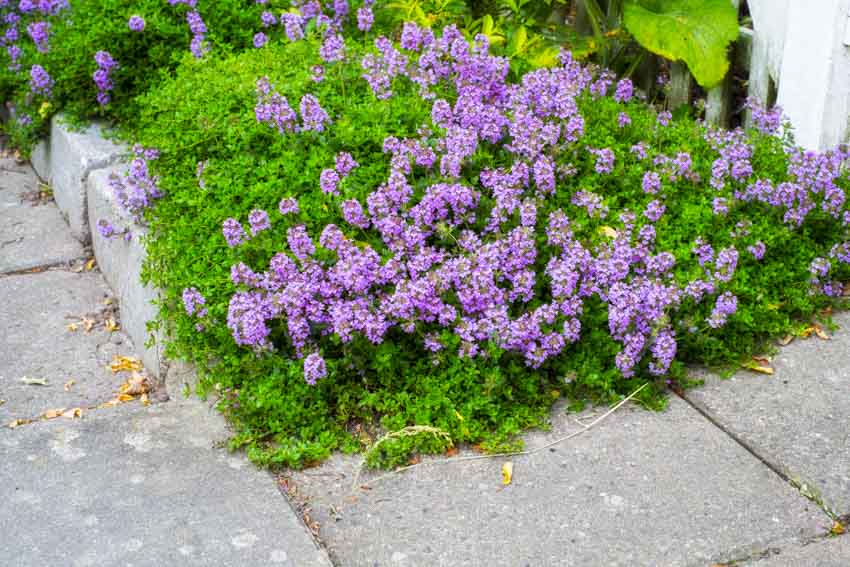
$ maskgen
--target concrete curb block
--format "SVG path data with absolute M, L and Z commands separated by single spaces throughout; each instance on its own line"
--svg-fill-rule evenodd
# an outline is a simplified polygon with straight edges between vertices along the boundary
M 157 290 L 141 283 L 141 270 L 146 254 L 140 239 L 147 231 L 136 224 L 120 210 L 115 201 L 109 182 L 110 174 L 124 175 L 127 165 L 117 165 L 104 169 L 98 169 L 90 172 L 85 183 L 87 195 L 88 211 L 87 226 L 96 227 L 99 220 L 104 219 L 117 228 L 126 227 L 131 231 L 132 237 L 129 241 L 119 236 L 105 238 L 96 230 L 91 231 L 92 247 L 100 269 L 119 301 L 122 327 L 131 338 L 145 367 L 153 377 L 164 380 L 168 364 L 162 353 L 163 349 L 162 338 L 158 333 L 150 333 L 147 329 L 147 323 L 157 317 L 157 307 L 153 304 L 158 298 Z M 151 345 L 146 345 L 152 337 Z
M 38 142 L 33 148 L 30 158 L 30 162 L 36 174 L 46 183 L 50 184 L 50 150 L 49 139 Z
M 93 124 L 81 131 L 72 131 L 66 124 L 63 115 L 59 114 L 52 118 L 49 142 L 42 148 L 37 146 L 33 153 L 33 167 L 39 175 L 51 184 L 56 202 L 61 211 L 68 221 L 72 233 L 76 239 L 85 244 L 90 243 L 91 237 L 86 197 L 86 180 L 90 173 L 115 163 L 127 153 L 127 149 L 104 138 L 102 127 L 98 124 Z

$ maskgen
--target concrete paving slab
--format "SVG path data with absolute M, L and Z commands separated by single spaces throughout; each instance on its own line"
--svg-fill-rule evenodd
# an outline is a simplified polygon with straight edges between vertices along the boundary
M 804 546 L 795 546 L 787 548 L 773 550 L 760 559 L 739 564 L 740 567 L 845 567 L 850 566 L 850 536 L 844 536 L 818 540 Z
M 244 457 L 213 447 L 227 436 L 223 421 L 216 411 L 197 401 L 174 401 L 145 407 L 135 402 L 120 407 L 96 410 L 74 420 L 63 418 L 0 431 L 0 503 L 0 565 L 22 567 L 61 566 L 263 566 L 330 567 L 330 563 L 284 500 L 270 476 L 249 464 Z
M 321 537 L 340 566 L 518 566 L 533 565 L 632 566 L 636 565 L 699 566 L 745 557 L 773 545 L 807 539 L 828 529 L 831 523 L 827 515 L 682 400 L 674 396 L 667 410 L 659 414 L 627 406 L 584 434 L 537 454 L 513 458 L 513 483 L 501 486 L 501 458 L 421 467 L 379 481 L 369 490 L 355 488 L 376 474 L 359 477 L 355 474 L 361 458 L 337 456 L 321 467 L 291 474 L 289 480 L 294 491 L 307 499 L 311 518 L 321 525 Z M 528 435 L 528 448 L 538 447 L 579 428 L 571 416 L 561 411 L 554 413 L 552 432 Z
M 842 328 L 828 341 L 818 339 L 798 340 L 781 349 L 773 361 L 775 374 L 770 376 L 739 372 L 726 381 L 705 372 L 696 373 L 707 380 L 705 386 L 687 391 L 686 397 L 771 464 L 798 482 L 839 516 L 850 514 L 850 377 L 850 313 L 839 313 L 834 319 Z
M 38 180 L 29 168 L 12 170 L 4 167 L 8 164 L 0 164 L 0 255 L 0 273 L 30 269 L 38 266 L 59 264 L 81 257 L 84 253 L 82 246 L 71 238 L 71 232 L 54 204 L 37 200 Z
M 110 399 L 127 376 L 114 376 L 107 366 L 116 354 L 133 355 L 132 342 L 121 332 L 108 332 L 102 323 L 109 314 L 110 306 L 103 304 L 111 295 L 100 274 L 95 272 L 75 273 L 63 270 L 52 270 L 40 273 L 14 275 L 0 278 L 0 363 L 0 399 L 6 400 L 0 407 L 0 426 L 16 419 L 31 418 L 51 409 L 91 406 Z M 23 377 L 48 380 L 49 386 L 31 385 L 20 382 Z M 91 332 L 86 333 L 80 321 L 85 316 L 97 322 Z M 69 331 L 65 326 L 78 322 L 78 331 Z M 66 391 L 62 385 L 72 379 L 75 383 Z

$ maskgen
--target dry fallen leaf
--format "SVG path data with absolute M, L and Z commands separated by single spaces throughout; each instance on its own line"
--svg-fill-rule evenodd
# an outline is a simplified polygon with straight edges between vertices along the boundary
M 120 327 L 115 321 L 113 318 L 108 318 L 105 322 L 105 327 L 107 331 L 112 332 L 117 331 L 121 328 Z
M 797 335 L 802 338 L 807 338 L 812 334 L 815 332 L 815 327 L 811 326 L 809 326 L 798 332 Z
M 150 402 L 149 397 L 147 393 L 145 393 L 140 396 L 140 401 L 143 405 L 147 406 Z
M 453 457 L 457 456 L 459 451 L 456 447 L 452 446 L 447 449 L 445 453 L 445 456 L 450 458 Z
M 775 371 L 772 367 L 759 365 L 756 361 L 750 361 L 743 364 L 743 367 L 754 372 L 770 375 L 773 375 Z
M 507 485 L 511 484 L 512 480 L 513 468 L 513 463 L 510 461 L 506 461 L 508 462 L 503 463 L 501 471 L 502 473 L 502 479 L 503 485 Z
M 758 356 L 753 356 L 752 359 L 754 361 L 761 365 L 765 366 L 769 366 L 771 362 L 771 360 L 768 356 L 764 355 L 760 355 Z
M 57 418 L 63 415 L 66 410 L 63 407 L 59 409 L 51 409 L 44 412 L 41 417 L 48 420 Z
M 114 300 L 113 298 L 109 297 L 108 297 L 101 302 L 104 306 L 108 306 L 113 304 Z
M 0 399 L 0 406 L 4 405 L 6 402 L 6 400 L 4 399 Z
M 791 343 L 794 339 L 794 335 L 789 334 L 782 338 L 782 339 L 778 340 L 778 344 L 781 346 L 786 346 Z
M 142 369 L 141 361 L 137 358 L 133 357 L 120 356 L 116 355 L 110 365 L 110 367 L 113 373 L 117 373 L 123 371 L 138 371 Z
M 30 378 L 25 376 L 20 379 L 20 383 L 21 382 L 27 385 L 49 386 L 49 382 L 43 378 Z
M 8 424 L 9 429 L 13 429 L 26 424 L 31 423 L 31 420 L 27 419 L 16 419 Z
M 82 418 L 82 408 L 76 407 L 78 408 L 73 408 L 69 409 L 62 414 L 63 417 L 68 418 Z
M 86 333 L 90 333 L 94 326 L 96 322 L 94 319 L 91 319 L 87 317 L 84 317 L 81 321 L 81 323 L 84 327 L 84 329 Z
M 131 396 L 139 396 L 149 392 L 149 386 L 147 382 L 147 378 L 143 375 L 137 372 L 133 371 L 131 378 L 121 385 L 118 393 Z
M 70 379 L 65 383 L 63 387 L 64 391 L 68 392 L 75 383 L 75 379 Z
M 817 337 L 823 340 L 830 340 L 830 336 L 826 334 L 826 332 L 818 325 L 814 326 L 814 331 Z
M 74 332 L 78 330 L 78 324 L 76 323 L 71 323 L 67 325 L 66 326 L 66 330 L 71 331 L 69 332 Z
M 845 533 L 846 529 L 839 521 L 835 521 L 830 531 L 832 534 L 837 536 L 842 535 Z
M 91 258 L 85 265 L 85 270 L 87 271 L 91 271 L 94 267 L 96 262 L 95 258 Z
M 609 226 L 603 226 L 599 228 L 599 233 L 607 237 L 612 238 L 616 238 L 620 235 L 616 230 Z

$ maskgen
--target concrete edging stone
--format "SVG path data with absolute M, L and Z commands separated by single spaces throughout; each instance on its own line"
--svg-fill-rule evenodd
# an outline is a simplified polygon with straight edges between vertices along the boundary
M 100 269 L 119 302 L 123 330 L 129 335 L 148 373 L 162 384 L 170 382 L 172 396 L 178 394 L 184 384 L 194 383 L 194 370 L 184 364 L 174 364 L 174 376 L 167 380 L 170 365 L 163 353 L 163 333 L 149 332 L 146 325 L 157 316 L 158 289 L 142 284 L 140 276 L 146 253 L 140 238 L 146 233 L 146 229 L 138 225 L 116 205 L 109 183 L 110 174 L 124 175 L 129 165 L 123 160 L 130 154 L 127 147 L 106 139 L 103 125 L 94 123 L 79 131 L 72 129 L 61 113 L 52 118 L 49 137 L 33 147 L 31 165 L 38 175 L 52 187 L 56 203 L 68 222 L 74 237 L 84 244 L 90 244 Z M 102 218 L 118 228 L 125 227 L 131 231 L 133 237 L 126 241 L 120 237 L 105 238 L 95 228 Z

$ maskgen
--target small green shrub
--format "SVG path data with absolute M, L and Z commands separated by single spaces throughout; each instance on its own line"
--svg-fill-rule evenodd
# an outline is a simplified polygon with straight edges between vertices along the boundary
M 814 211 L 799 230 L 782 222 L 782 212 L 758 202 L 740 203 L 725 215 L 711 213 L 716 195 L 732 196 L 730 187 L 718 192 L 706 185 L 717 153 L 706 140 L 704 126 L 684 117 L 660 128 L 654 110 L 637 101 L 625 103 L 584 93 L 576 100 L 586 125 L 583 137 L 559 157 L 559 164 L 572 164 L 576 173 L 558 181 L 557 193 L 548 198 L 541 216 L 560 208 L 569 213 L 572 230 L 588 248 L 605 247 L 623 228 L 615 213 L 644 210 L 655 197 L 642 191 L 642 179 L 653 156 L 689 154 L 693 177 L 663 181 L 667 212 L 656 224 L 656 247 L 675 256 L 674 280 L 683 286 L 704 273 L 692 251 L 697 237 L 706 237 L 717 250 L 735 245 L 741 252 L 735 277 L 720 289 L 738 296 L 738 311 L 718 330 L 705 325 L 713 305 L 686 301 L 674 315 L 679 352 L 665 378 L 651 377 L 644 362 L 633 377 L 624 377 L 615 362 L 623 346 L 608 332 L 609 313 L 603 300 L 587 298 L 581 318 L 582 339 L 535 371 L 519 356 L 491 345 L 485 357 L 459 358 L 460 338 L 446 330 L 440 337 L 445 350 L 434 356 L 423 350 L 421 335 L 395 332 L 377 346 L 359 335 L 344 345 L 334 334 L 320 339 L 330 377 L 308 386 L 283 322 L 274 323 L 269 340 L 276 350 L 260 354 L 236 344 L 226 324 L 229 301 L 237 289 L 230 279 L 231 266 L 241 262 L 260 272 L 285 245 L 287 228 L 303 223 L 314 237 L 330 222 L 345 227 L 351 238 L 378 251 L 384 260 L 391 254 L 372 231 L 350 230 L 339 210 L 340 198 L 319 191 L 319 176 L 340 151 L 350 151 L 361 166 L 344 182 L 345 198 L 364 198 L 388 177 L 389 165 L 382 146 L 386 136 L 415 137 L 421 125 L 431 125 L 430 110 L 409 80 L 395 80 L 392 97 L 378 101 L 361 77 L 360 56 L 371 49 L 349 39 L 349 61 L 328 66 L 325 81 L 315 84 L 308 69 L 319 62 L 316 39 L 200 61 L 185 58 L 173 77 L 134 102 L 140 113 L 123 131 L 127 138 L 162 151 L 154 165 L 166 195 L 149 214 L 147 279 L 164 291 L 160 322 L 174 334 L 168 353 L 193 360 L 203 374 L 202 391 L 215 390 L 237 430 L 231 444 L 246 447 L 254 461 L 266 465 L 304 466 L 325 458 L 333 450 L 356 451 L 367 438 L 423 425 L 447 432 L 453 442 L 477 443 L 489 450 L 509 448 L 524 428 L 544 425 L 552 402 L 562 396 L 609 400 L 652 380 L 639 399 L 651 407 L 662 407 L 665 381 L 684 379 L 684 362 L 732 366 L 832 301 L 811 291 L 809 266 L 813 259 L 825 256 L 844 233 L 827 213 Z M 292 102 L 309 92 L 315 95 L 333 119 L 326 131 L 282 136 L 254 117 L 256 80 L 263 75 Z M 297 197 L 300 214 L 274 218 L 273 226 L 237 248 L 228 248 L 221 231 L 225 218 L 245 219 L 254 208 L 274 211 L 282 197 Z M 788 178 L 787 140 L 749 131 L 754 175 L 780 182 Z M 430 435 L 399 436 L 369 455 L 371 465 L 402 464 L 411 451 L 443 451 L 446 445 Z M 512 159 L 497 146 L 482 144 L 463 169 L 466 183 L 475 186 L 478 172 L 493 166 L 509 167 Z M 589 216 L 571 200 L 582 189 L 600 195 L 611 213 L 605 220 Z M 201 323 L 182 309 L 181 294 L 191 286 L 205 295 L 208 314 Z M 610 148 L 618 158 L 610 174 L 596 174 L 596 159 L 587 148 Z M 758 261 L 744 248 L 760 241 L 768 247 L 764 260 Z M 633 145 L 647 143 L 648 162 L 634 157 Z M 435 177 L 417 173 L 418 196 Z M 832 278 L 850 278 L 846 265 L 835 265 Z M 316 259 L 331 262 L 334 254 L 319 247 Z M 438 245 L 451 247 L 454 236 L 446 233 Z M 619 125 L 621 112 L 629 113 L 631 124 Z M 548 251 L 537 262 L 539 272 L 552 253 Z M 451 98 L 454 94 L 440 86 L 437 95 Z M 544 251 L 546 238 L 541 229 L 537 237 Z M 196 174 L 203 162 L 202 187 Z M 640 216 L 636 229 L 648 222 Z

